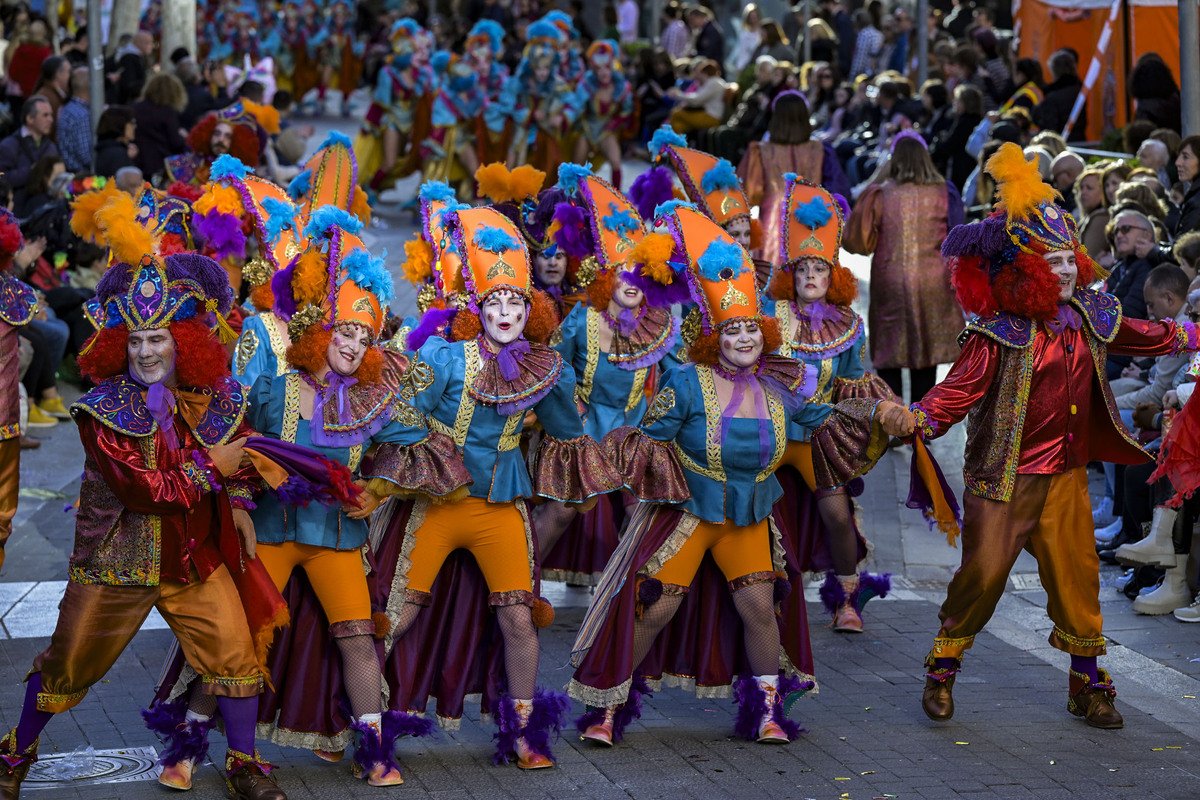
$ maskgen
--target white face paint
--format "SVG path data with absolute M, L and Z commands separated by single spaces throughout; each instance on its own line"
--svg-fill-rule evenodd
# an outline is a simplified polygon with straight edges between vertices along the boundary
M 143 384 L 149 385 L 161 382 L 173 373 L 175 362 L 175 340 L 167 327 L 130 333 L 127 342 L 127 356 L 131 372 Z
M 644 294 L 641 289 L 628 283 L 622 275 L 618 273 L 612 296 L 614 301 L 623 308 L 632 309 L 638 308 L 642 303 L 644 298 Z
M 499 346 L 507 345 L 520 337 L 525 327 L 528 310 L 527 303 L 523 297 L 513 292 L 502 290 L 489 295 L 480 309 L 485 336 L 492 344 Z
M 811 258 L 804 258 L 794 269 L 794 286 L 797 300 L 800 304 L 805 305 L 824 300 L 827 294 L 831 280 L 831 269 L 829 265 L 819 259 Z
M 351 376 L 357 370 L 370 346 L 370 334 L 361 326 L 350 323 L 334 327 L 327 351 L 327 362 L 330 369 L 343 376 Z
M 764 336 L 758 323 L 753 321 L 743 321 L 727 325 L 719 331 L 719 357 L 727 368 L 745 369 L 753 366 L 762 354 L 764 346 Z
M 1060 290 L 1059 297 L 1060 302 L 1069 301 L 1073 295 L 1076 285 L 1078 274 L 1077 258 L 1075 252 L 1070 250 L 1048 252 L 1044 257 L 1056 279 Z

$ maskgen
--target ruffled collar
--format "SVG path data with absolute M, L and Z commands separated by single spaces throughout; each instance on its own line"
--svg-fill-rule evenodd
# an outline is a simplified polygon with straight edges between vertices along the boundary
M 496 407 L 498 413 L 506 416 L 529 409 L 542 400 L 559 380 L 564 360 L 558 352 L 544 345 L 528 342 L 528 351 L 522 346 L 515 359 L 516 375 L 510 379 L 503 377 L 500 359 L 483 342 L 477 340 L 474 345 L 479 354 L 480 366 L 470 390 L 471 397 L 478 403 Z
M 129 436 L 144 437 L 152 436 L 159 428 L 145 399 L 145 390 L 127 375 L 121 375 L 105 380 L 80 398 L 71 408 L 72 414 L 87 413 L 110 429 Z M 183 414 L 184 419 L 198 440 L 208 447 L 223 443 L 234 433 L 244 417 L 248 403 L 243 386 L 227 375 L 213 387 L 196 387 L 172 390 L 188 401 L 186 406 L 196 409 L 196 414 Z
M 823 359 L 832 357 L 852 348 L 863 334 L 862 320 L 850 307 L 830 305 L 821 301 L 802 310 L 793 302 L 788 301 L 789 313 L 798 320 L 797 331 L 792 343 L 792 349 L 798 357 Z
M 665 309 L 644 306 L 644 311 L 636 320 L 634 327 L 627 335 L 622 333 L 609 321 L 613 332 L 610 350 L 607 356 L 609 362 L 622 369 L 635 370 L 647 367 L 659 362 L 674 346 L 678 339 L 679 321 Z M 608 321 L 606 312 L 597 312 Z
M 313 445 L 324 447 L 341 448 L 362 444 L 376 434 L 390 418 L 394 395 L 388 387 L 381 383 L 367 383 L 339 376 L 331 381 L 321 381 L 301 370 L 300 377 L 315 389 L 314 412 L 310 422 L 310 438 Z
M 21 281 L 0 272 L 0 320 L 15 327 L 23 326 L 31 320 L 37 309 L 37 301 L 35 292 L 31 287 Z

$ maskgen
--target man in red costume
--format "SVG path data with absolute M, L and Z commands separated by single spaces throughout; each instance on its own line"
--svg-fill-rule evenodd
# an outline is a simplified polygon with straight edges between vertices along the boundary
M 946 379 L 910 407 L 916 434 L 926 441 L 938 437 L 969 414 L 964 470 L 966 486 L 961 566 L 950 583 L 939 614 L 942 624 L 927 659 L 923 709 L 932 720 L 949 720 L 954 712 L 952 689 L 964 653 L 993 614 L 1019 552 L 1027 548 L 1037 560 L 1048 597 L 1047 611 L 1054 624 L 1048 643 L 1071 656 L 1068 710 L 1096 728 L 1122 728 L 1110 674 L 1097 666 L 1097 656 L 1105 652 L 1099 596 L 1099 562 L 1095 553 L 1086 464 L 1091 460 L 1133 464 L 1150 460 L 1122 425 L 1104 372 L 1107 353 L 1151 356 L 1197 350 L 1197 332 L 1193 325 L 1123 318 L 1118 300 L 1089 288 L 1098 269 L 1079 242 L 1073 218 L 1052 203 L 1057 192 L 1040 181 L 1035 162 L 1026 162 L 1020 147 L 1007 143 L 985 166 L 998 183 L 999 211 L 981 222 L 954 228 L 943 245 L 960 303 L 973 315 L 962 338 L 963 348 Z
M 203 676 L 203 692 L 216 697 L 227 735 L 226 780 L 230 796 L 247 800 L 284 800 L 254 746 L 257 697 L 264 685 L 263 654 L 255 648 L 287 614 L 281 599 L 254 555 L 253 529 L 246 511 L 255 474 L 241 446 L 250 429 L 244 419 L 247 402 L 240 385 L 229 377 L 227 356 L 209 324 L 228 311 L 233 298 L 224 270 L 211 259 L 190 253 L 164 257 L 123 253 L 109 236 L 117 258 L 95 290 L 103 311 L 103 324 L 80 356 L 81 371 L 98 384 L 71 408 L 85 452 L 84 474 L 68 583 L 51 643 L 33 662 L 19 724 L 0 740 L 0 799 L 14 800 L 37 753 L 39 734 L 54 715 L 74 707 L 114 663 L 155 607 L 176 634 L 187 658 Z M 200 746 L 211 720 L 182 720 L 174 736 Z M 204 752 L 189 754 L 199 762 Z

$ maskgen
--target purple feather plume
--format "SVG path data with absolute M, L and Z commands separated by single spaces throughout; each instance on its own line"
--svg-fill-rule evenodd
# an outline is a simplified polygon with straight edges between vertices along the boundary
M 394 759 L 393 746 L 394 742 L 384 741 L 387 737 L 381 737 L 380 732 L 366 722 L 356 720 L 351 723 L 350 727 L 356 734 L 354 761 L 363 771 L 369 771 L 378 764 L 384 765 L 386 773 L 394 769 L 399 770 L 399 766 Z
M 615 712 L 613 722 L 613 743 L 621 742 L 625 730 L 632 721 L 640 719 L 642 708 L 642 701 L 644 697 L 653 696 L 644 676 L 634 676 L 627 700 Z
M 320 493 L 315 485 L 310 482 L 292 476 L 273 490 L 281 504 L 307 507 L 312 501 L 321 499 Z
M 652 168 L 635 179 L 630 188 L 628 194 L 643 219 L 648 221 L 653 219 L 654 211 L 660 204 L 673 198 L 673 176 L 670 169 L 661 166 Z
M 291 288 L 295 267 L 295 259 L 291 264 L 275 273 L 271 280 L 271 288 L 275 299 L 274 310 L 286 323 L 296 313 L 297 307 Z
M 232 215 L 223 213 L 214 209 L 205 214 L 194 216 L 194 223 L 196 232 L 204 242 L 205 246 L 213 251 L 213 257 L 219 260 L 229 256 L 245 258 L 246 240 L 241 221 Z
M 825 580 L 819 589 L 818 594 L 826 611 L 832 616 L 836 615 L 837 608 L 847 601 L 847 596 L 836 575 L 832 570 L 826 574 Z
M 773 597 L 774 603 L 778 604 L 784 602 L 791 593 L 793 589 L 791 581 L 786 578 L 776 575 L 773 592 Z
M 735 736 L 752 741 L 757 739 L 759 725 L 767 709 L 765 693 L 759 688 L 758 683 L 753 676 L 743 675 L 735 679 L 733 687 L 733 697 L 738 706 L 738 711 L 735 718 L 734 729 Z
M 189 759 L 196 763 L 202 762 L 208 751 L 208 733 L 215 725 L 215 721 L 211 719 L 203 721 L 186 721 L 187 702 L 184 698 L 173 703 L 160 703 L 150 708 L 141 710 L 145 725 L 163 740 L 166 746 L 157 763 L 165 767 L 173 766 L 185 759 Z
M 446 334 L 456 314 L 457 308 L 429 308 L 421 318 L 417 326 L 409 334 L 407 340 L 407 349 L 412 350 L 418 350 L 426 343 L 428 339 L 435 336 L 447 338 Z
M 521 728 L 513 699 L 506 694 L 499 699 L 497 718 L 499 730 L 493 737 L 497 744 L 494 761 L 497 765 L 508 763 L 509 754 L 515 751 L 517 738 L 524 738 L 531 749 L 553 760 L 550 744 L 551 734 L 557 739 L 561 728 L 563 714 L 571 706 L 567 695 L 548 689 L 540 689 L 535 692 L 532 711 L 526 725 Z
M 383 716 L 383 732 L 385 740 L 390 737 L 393 742 L 401 736 L 410 736 L 420 738 L 434 734 L 434 725 L 432 721 L 413 713 L 394 711 L 386 711 Z
M 569 257 L 583 259 L 593 254 L 595 246 L 593 241 L 587 212 L 581 208 L 565 202 L 556 205 L 553 218 L 561 226 L 555 237 L 556 243 Z
M 1006 220 L 1003 215 L 987 217 L 980 222 L 956 226 L 950 230 L 940 249 L 944 258 L 957 256 L 975 256 L 990 257 L 1013 243 L 1006 229 Z
M 885 598 L 891 587 L 891 573 L 875 574 L 864 571 L 859 574 L 859 587 L 853 599 L 857 610 L 861 612 L 867 601 L 875 597 Z
M 690 293 L 685 276 L 677 276 L 671 284 L 667 285 L 661 284 L 647 276 L 642 275 L 640 270 L 624 271 L 623 276 L 627 282 L 643 291 L 647 305 L 655 307 L 666 308 L 675 303 L 687 303 L 690 299 Z
M 506 693 L 499 698 L 495 714 L 498 730 L 493 736 L 496 746 L 493 760 L 496 765 L 508 764 L 510 755 L 515 752 L 517 739 L 521 736 L 520 723 L 514 704 Z

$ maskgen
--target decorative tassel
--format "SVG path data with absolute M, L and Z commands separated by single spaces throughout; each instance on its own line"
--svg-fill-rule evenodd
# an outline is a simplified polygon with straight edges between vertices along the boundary
M 543 597 L 540 597 L 535 600 L 531 610 L 532 621 L 536 628 L 542 629 L 550 626 L 554 622 L 555 616 L 555 610 L 550 602 Z

